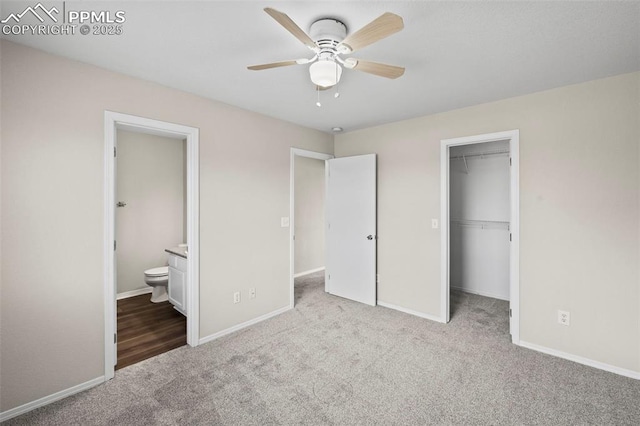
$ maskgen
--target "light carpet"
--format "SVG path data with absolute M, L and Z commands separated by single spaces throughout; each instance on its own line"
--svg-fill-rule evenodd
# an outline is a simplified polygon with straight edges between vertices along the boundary
M 116 372 L 114 379 L 102 385 L 8 421 L 7 425 L 279 425 L 302 424 L 325 425 L 528 424 L 562 425 L 597 424 L 640 425 L 640 382 L 512 345 L 508 332 L 507 302 L 456 292 L 452 296 L 452 321 L 445 325 L 384 308 L 368 306 L 325 294 L 322 272 L 296 279 L 296 309 L 196 348 L 183 347 Z

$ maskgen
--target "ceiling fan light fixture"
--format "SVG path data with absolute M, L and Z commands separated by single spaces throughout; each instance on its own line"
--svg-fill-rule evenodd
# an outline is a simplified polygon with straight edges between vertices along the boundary
M 333 86 L 339 82 L 342 72 L 342 68 L 339 64 L 332 60 L 319 60 L 311 65 L 309 69 L 311 81 L 318 86 L 325 87 Z

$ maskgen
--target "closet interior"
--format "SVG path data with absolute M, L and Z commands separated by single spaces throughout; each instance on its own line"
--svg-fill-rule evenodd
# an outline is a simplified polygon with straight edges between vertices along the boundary
M 450 273 L 450 288 L 508 301 L 510 297 L 509 279 L 510 245 L 510 171 L 509 140 L 456 146 L 450 148 Z

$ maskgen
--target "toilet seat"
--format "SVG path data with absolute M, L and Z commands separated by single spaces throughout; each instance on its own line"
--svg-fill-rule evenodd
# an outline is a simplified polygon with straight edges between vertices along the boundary
M 161 266 L 163 267 L 158 267 L 149 269 L 144 271 L 145 276 L 150 277 L 159 277 L 168 276 L 168 266 Z

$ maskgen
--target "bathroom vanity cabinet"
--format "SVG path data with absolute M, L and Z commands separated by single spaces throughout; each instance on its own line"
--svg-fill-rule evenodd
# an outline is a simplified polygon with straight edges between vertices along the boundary
M 187 259 L 168 250 L 169 254 L 168 283 L 168 296 L 169 300 L 179 312 L 186 316 L 187 278 Z

